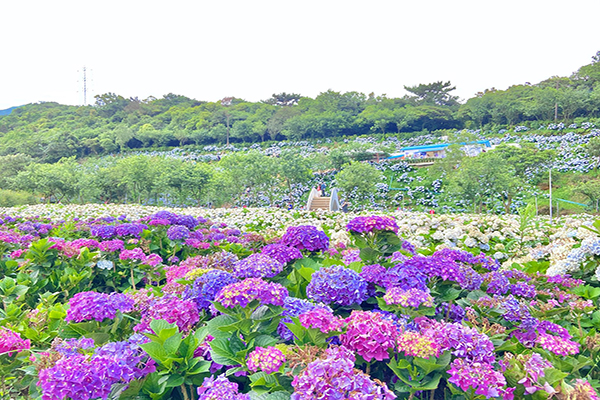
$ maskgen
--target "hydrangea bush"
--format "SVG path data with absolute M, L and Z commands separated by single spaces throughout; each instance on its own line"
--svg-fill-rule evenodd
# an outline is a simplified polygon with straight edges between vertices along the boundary
M 1 397 L 25 399 L 228 399 L 259 400 L 308 399 L 596 399 L 600 372 L 595 366 L 600 358 L 600 284 L 598 280 L 600 233 L 589 224 L 574 220 L 560 227 L 543 225 L 521 236 L 513 219 L 472 219 L 410 214 L 324 216 L 310 225 L 303 216 L 295 225 L 292 216 L 281 228 L 249 233 L 235 216 L 226 223 L 212 221 L 213 215 L 183 215 L 171 210 L 154 210 L 143 215 L 57 217 L 49 207 L 49 215 L 0 215 L 0 295 L 0 351 Z

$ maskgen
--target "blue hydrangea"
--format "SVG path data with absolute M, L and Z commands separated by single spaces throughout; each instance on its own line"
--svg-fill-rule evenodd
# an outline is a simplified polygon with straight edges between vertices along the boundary
M 288 323 L 292 322 L 291 317 L 296 317 L 308 311 L 318 308 L 326 308 L 330 310 L 327 306 L 315 304 L 307 300 L 293 297 L 287 297 L 284 301 L 282 316 L 283 317 L 280 321 L 277 331 L 281 338 L 285 341 L 291 341 L 295 337 L 288 327 L 283 323 Z
M 230 284 L 238 281 L 232 274 L 221 270 L 211 270 L 196 279 L 190 292 L 186 297 L 191 298 L 195 301 L 199 309 L 208 309 L 218 292 L 224 287 Z
M 367 282 L 354 271 L 338 265 L 323 268 L 313 273 L 311 280 L 306 289 L 307 297 L 315 301 L 327 304 L 336 304 L 344 306 L 349 306 L 353 304 L 360 304 L 368 297 L 367 292 Z

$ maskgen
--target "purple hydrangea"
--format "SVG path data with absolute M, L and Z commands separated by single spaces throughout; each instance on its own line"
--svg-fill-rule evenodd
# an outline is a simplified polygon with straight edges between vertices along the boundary
M 233 283 L 226 286 L 219 291 L 215 297 L 215 301 L 220 303 L 223 307 L 230 308 L 237 306 L 244 308 L 252 301 L 257 300 L 262 304 L 270 304 L 282 306 L 286 297 L 288 297 L 288 290 L 280 284 L 276 283 L 267 282 L 259 278 L 249 278 L 239 282 Z
M 284 264 L 266 255 L 258 253 L 254 253 L 246 258 L 235 262 L 233 274 L 239 278 L 270 278 L 279 274 L 283 269 Z
M 448 372 L 450 376 L 448 382 L 452 383 L 467 393 L 471 388 L 475 390 L 475 395 L 482 395 L 488 398 L 496 398 L 506 391 L 502 388 L 506 385 L 506 380 L 501 372 L 495 370 L 491 364 L 484 362 L 474 362 L 458 358 L 453 361 Z
M 303 258 L 302 253 L 296 248 L 277 243 L 266 245 L 262 250 L 261 253 L 274 259 L 284 264 L 286 264 L 294 260 Z
M 338 265 L 323 268 L 313 273 L 311 280 L 306 289 L 307 297 L 315 301 L 327 304 L 333 303 L 344 306 L 361 303 L 368 297 L 367 292 L 367 282 L 356 272 Z
M 417 262 L 421 259 L 427 259 L 424 257 L 415 257 L 418 259 L 414 261 L 414 259 L 409 260 L 404 263 L 395 265 L 395 266 L 389 269 L 381 276 L 379 285 L 384 287 L 387 289 L 394 287 L 399 287 L 405 290 L 415 288 L 423 291 L 427 290 L 427 276 L 421 266 L 423 265 Z
M 70 306 L 66 316 L 65 321 L 81 322 L 93 319 L 97 321 L 101 321 L 107 318 L 114 319 L 118 310 L 125 314 L 133 310 L 134 302 L 133 298 L 121 293 L 113 293 L 109 294 L 92 292 L 81 292 L 74 295 L 69 301 Z
M 219 375 L 216 379 L 211 376 L 204 379 L 203 383 L 197 390 L 198 400 L 250 400 L 250 396 L 247 394 L 242 394 L 238 393 L 238 384 L 230 381 L 223 375 Z
M 121 236 L 131 236 L 139 238 L 144 230 L 148 229 L 147 225 L 140 223 L 124 223 L 116 226 L 116 235 Z
M 398 231 L 398 227 L 395 221 L 392 217 L 386 216 L 358 216 L 349 221 L 347 225 L 347 230 L 351 232 L 362 233 L 371 233 L 379 231 L 391 231 L 396 232 Z
M 80 350 L 83 350 L 93 348 L 95 344 L 94 339 L 88 338 L 82 337 L 84 338 L 76 339 L 73 338 L 64 340 L 57 344 L 52 346 L 54 350 L 61 354 L 65 356 L 70 356 L 81 353 Z
M 68 398 L 75 400 L 84 400 L 101 398 L 106 399 L 111 391 L 112 385 L 119 383 L 127 384 L 135 379 L 140 379 L 155 370 L 153 361 L 135 344 L 127 342 L 118 342 L 116 343 L 109 343 L 96 350 L 95 354 L 90 357 L 79 354 L 65 356 L 57 361 L 52 367 L 43 369 L 39 373 L 39 379 L 37 385 L 41 388 L 43 400 L 50 400 Z
M 393 400 L 397 397 L 387 388 L 386 383 L 371 380 L 369 376 L 361 371 L 354 369 L 355 357 L 350 351 L 342 347 L 334 347 L 327 349 L 326 359 L 318 359 L 312 362 L 292 380 L 294 391 L 289 400 L 341 399 L 355 399 L 360 393 L 361 399 L 378 400 Z
M 141 322 L 132 328 L 137 332 L 142 332 L 151 333 L 150 322 L 153 320 L 163 319 L 169 323 L 175 323 L 181 332 L 188 332 L 199 320 L 199 313 L 195 302 L 185 299 L 181 299 L 172 295 L 166 295 L 159 298 L 151 298 L 146 307 L 142 312 Z
M 167 231 L 167 235 L 168 239 L 173 241 L 178 240 L 183 240 L 187 239 L 190 235 L 190 231 L 186 226 L 180 225 L 174 225 L 170 227 L 169 227 Z
M 115 236 L 116 234 L 116 227 L 112 225 L 95 225 L 97 226 L 92 226 L 90 229 L 90 234 L 93 236 L 99 237 L 103 239 L 109 239 Z
M 288 227 L 285 233 L 282 237 L 280 241 L 283 245 L 294 247 L 299 250 L 316 251 L 323 251 L 329 249 L 329 239 L 324 232 L 311 225 L 302 225 L 304 226 Z

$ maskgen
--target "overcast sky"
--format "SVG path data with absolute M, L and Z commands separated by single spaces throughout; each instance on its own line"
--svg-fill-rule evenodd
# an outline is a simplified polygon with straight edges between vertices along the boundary
M 40 101 L 54 101 L 65 104 L 83 104 L 83 66 L 87 67 L 88 89 L 87 103 L 94 103 L 93 95 L 109 92 L 142 99 L 173 93 L 212 102 L 230 95 L 256 102 L 285 91 L 313 97 L 329 89 L 342 92 L 353 91 L 398 97 L 406 94 L 402 86 L 450 80 L 457 88 L 454 94 L 466 99 L 487 88 L 505 89 L 512 84 L 535 83 L 555 75 L 567 76 L 591 61 L 591 57 L 600 49 L 600 34 L 597 23 L 600 7 L 599 0 L 503 0 L 394 0 L 343 1 L 229 0 L 112 1 L 0 0 L 0 109 Z

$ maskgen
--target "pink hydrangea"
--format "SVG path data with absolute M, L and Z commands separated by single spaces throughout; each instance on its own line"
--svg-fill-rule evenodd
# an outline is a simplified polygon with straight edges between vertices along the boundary
M 396 339 L 399 333 L 398 327 L 379 313 L 367 311 L 362 311 L 354 310 L 346 320 L 348 325 L 346 333 L 340 335 L 341 343 L 346 347 L 354 351 L 360 355 L 368 362 L 374 358 L 379 361 L 389 358 L 388 350 L 396 348 Z

